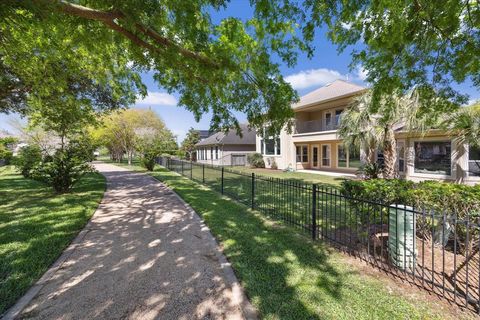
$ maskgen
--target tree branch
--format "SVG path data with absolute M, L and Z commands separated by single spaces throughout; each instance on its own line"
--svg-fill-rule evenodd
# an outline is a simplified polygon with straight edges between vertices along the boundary
M 154 43 L 160 46 L 155 46 L 139 37 L 129 30 L 120 25 L 116 20 L 126 20 L 127 16 L 122 12 L 118 10 L 102 11 L 71 3 L 64 0 L 34 0 L 43 4 L 47 3 L 54 6 L 63 13 L 74 16 L 90 20 L 100 21 L 113 30 L 123 35 L 136 44 L 151 51 L 158 52 L 161 48 L 166 49 L 173 49 L 177 51 L 183 56 L 197 61 L 211 68 L 219 68 L 220 64 L 199 53 L 184 48 L 173 41 L 161 35 L 150 27 L 143 25 L 139 23 L 135 23 L 135 28 L 140 32 L 147 36 Z

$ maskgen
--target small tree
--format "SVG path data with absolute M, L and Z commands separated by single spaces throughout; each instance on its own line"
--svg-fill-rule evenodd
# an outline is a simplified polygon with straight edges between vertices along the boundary
M 31 175 L 34 179 L 42 181 L 53 187 L 57 193 L 64 193 L 69 191 L 73 186 L 84 174 L 95 171 L 92 166 L 87 162 L 93 160 L 93 155 L 94 147 L 89 139 L 81 138 L 70 140 L 67 145 L 60 149 L 56 150 L 53 156 L 44 158 L 42 162 L 36 164 L 32 170 Z
M 188 160 L 196 160 L 195 155 L 194 157 L 195 151 L 195 146 L 200 140 L 200 136 L 198 131 L 192 128 L 190 128 L 184 140 L 183 141 L 180 149 L 184 152 L 185 152 L 186 158 Z

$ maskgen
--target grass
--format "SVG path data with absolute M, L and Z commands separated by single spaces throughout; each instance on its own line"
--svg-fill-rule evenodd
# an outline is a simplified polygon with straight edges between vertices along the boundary
M 245 173 L 249 174 L 253 173 L 264 176 L 268 177 L 277 178 L 283 179 L 312 184 L 314 183 L 318 184 L 322 184 L 335 186 L 339 186 L 341 182 L 350 178 L 344 177 L 340 177 L 330 176 L 321 174 L 298 172 L 285 172 L 281 170 L 263 169 L 246 167 L 244 166 L 234 166 L 236 167 L 231 167 L 231 169 Z
M 285 172 L 281 170 L 264 169 L 245 167 L 247 166 L 235 166 L 233 167 L 226 167 L 227 170 L 232 171 L 243 173 L 247 175 L 251 175 L 251 173 L 255 173 L 257 175 L 265 177 L 276 178 L 287 180 L 291 182 L 308 184 L 312 184 L 314 183 L 329 186 L 339 186 L 341 182 L 350 178 L 344 177 L 337 177 L 324 175 L 320 174 L 297 172 Z M 112 162 L 107 156 L 103 156 L 98 159 L 110 163 L 118 164 L 119 163 Z M 132 163 L 138 165 L 138 161 L 136 158 Z M 120 165 L 126 164 L 126 160 L 124 160 Z M 207 168 L 210 165 L 206 165 Z
M 83 227 L 92 215 L 102 198 L 105 188 L 105 178 L 99 174 L 89 174 L 82 178 L 69 194 L 55 195 L 50 188 L 39 182 L 23 178 L 10 167 L 2 167 L 0 171 L 0 232 L 0 315 L 27 291 L 29 287 L 37 281 L 68 245 Z
M 448 316 L 441 312 L 440 308 L 434 309 L 430 303 L 423 301 L 415 301 L 401 295 L 388 292 L 383 282 L 361 273 L 354 267 L 346 263 L 343 255 L 336 253 L 320 243 L 311 241 L 306 237 L 300 235 L 289 227 L 266 219 L 256 211 L 222 196 L 213 190 L 162 168 L 157 168 L 151 175 L 167 184 L 194 208 L 202 217 L 222 246 L 249 298 L 264 319 L 349 319 L 353 318 L 358 319 L 443 319 Z M 135 170 L 143 170 L 137 166 L 130 166 Z

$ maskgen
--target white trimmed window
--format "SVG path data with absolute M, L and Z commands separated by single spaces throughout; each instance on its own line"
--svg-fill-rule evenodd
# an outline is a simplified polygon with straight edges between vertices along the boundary
M 414 144 L 415 155 L 414 168 L 414 173 L 419 173 L 451 176 L 451 141 L 416 141 Z
M 261 154 L 264 155 L 279 155 L 281 154 L 281 150 L 280 145 L 281 145 L 279 137 L 275 138 L 269 137 L 271 138 L 261 139 Z
M 468 163 L 468 175 L 471 176 L 476 177 L 480 177 L 480 147 L 476 147 L 470 146 L 468 154 L 469 154 Z
M 299 162 L 308 163 L 308 145 L 297 145 L 296 148 L 296 162 L 301 163 Z

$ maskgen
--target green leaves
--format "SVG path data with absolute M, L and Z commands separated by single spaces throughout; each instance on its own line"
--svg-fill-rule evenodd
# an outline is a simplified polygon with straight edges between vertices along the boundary
M 480 64 L 477 57 L 480 53 L 480 8 L 477 1 L 447 0 L 440 5 L 436 2 L 420 0 L 401 2 L 384 0 L 380 1 L 343 1 L 321 14 L 329 26 L 329 38 L 338 45 L 341 51 L 356 43 L 361 48 L 354 52 L 352 66 L 360 65 L 368 71 L 368 81 L 373 84 L 374 101 L 379 101 L 378 97 L 392 94 L 399 90 L 401 95 L 416 87 L 428 88 L 435 93 L 435 98 L 431 95 L 420 96 L 424 104 L 430 104 L 434 109 L 441 101 L 438 97 L 458 105 L 466 102 L 466 97 L 451 87 L 453 82 L 461 83 L 467 79 L 472 80 L 476 87 L 480 87 Z
M 0 7 L 0 33 L 2 40 L 0 47 L 0 59 L 28 89 L 28 105 L 48 104 L 51 96 L 68 95 L 72 75 L 89 79 L 102 88 L 110 90 L 112 99 L 121 101 L 110 108 L 117 108 L 133 102 L 136 93 L 145 94 L 145 89 L 139 80 L 139 72 L 153 69 L 155 81 L 169 92 L 180 93 L 180 105 L 193 112 L 197 119 L 210 110 L 213 115 L 211 126 L 215 129 L 235 127 L 239 125 L 234 113 L 244 112 L 253 126 L 259 127 L 268 122 L 272 128 L 282 128 L 293 115 L 289 105 L 297 100 L 296 92 L 282 79 L 277 64 L 271 62 L 271 56 L 275 54 L 290 66 L 296 64 L 297 48 L 311 56 L 313 49 L 310 44 L 314 33 L 313 23 L 308 22 L 308 27 L 300 28 L 308 19 L 302 8 L 288 1 L 265 0 L 251 3 L 255 15 L 249 22 L 229 17 L 214 25 L 209 12 L 223 9 L 227 2 L 214 0 L 156 1 L 147 0 L 114 2 L 110 1 L 83 1 L 75 2 L 46 0 L 41 2 L 32 1 L 8 2 Z M 81 96 L 82 105 L 97 105 L 91 94 Z M 35 103 L 31 103 L 30 97 L 35 97 Z

